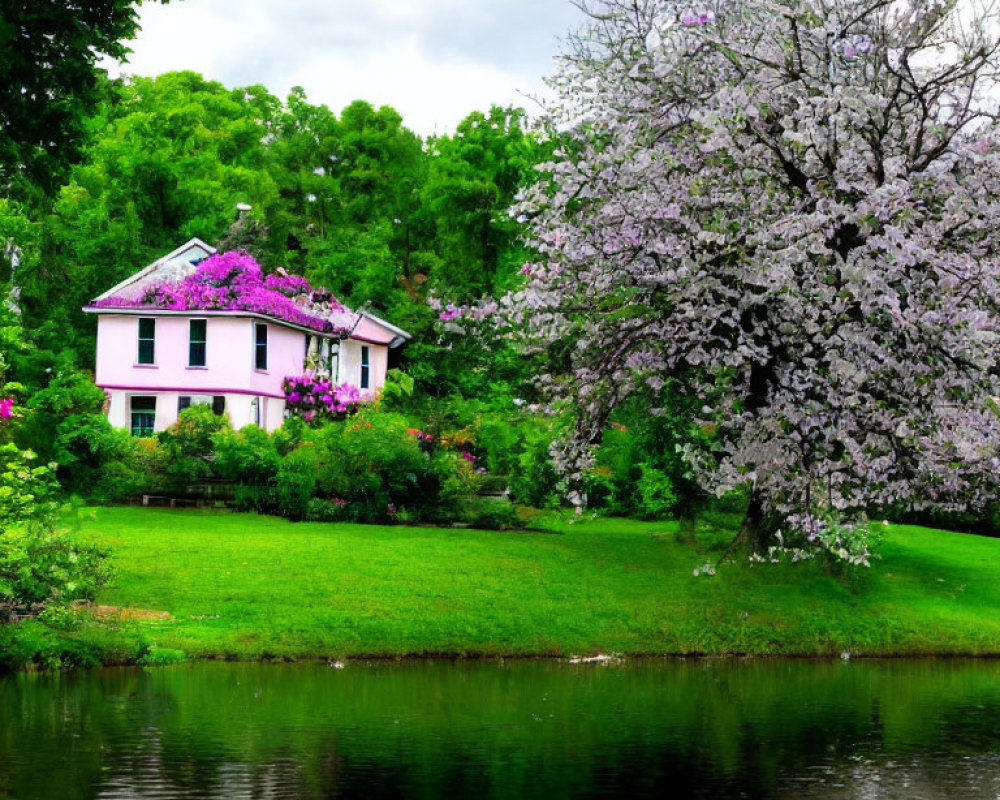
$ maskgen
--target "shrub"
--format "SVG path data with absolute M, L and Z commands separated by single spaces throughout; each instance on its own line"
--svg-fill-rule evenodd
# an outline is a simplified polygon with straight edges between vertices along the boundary
M 177 664 L 185 662 L 187 658 L 186 654 L 183 650 L 159 647 L 155 645 L 151 645 L 142 656 L 138 659 L 138 663 L 145 666 L 165 666 Z
M 518 515 L 516 507 L 508 502 L 503 501 L 478 499 L 467 506 L 463 519 L 470 527 L 487 530 L 509 530 L 523 527 Z
M 309 502 L 316 486 L 319 461 L 317 449 L 307 443 L 289 454 L 282 462 L 275 479 L 275 494 L 279 513 L 289 519 L 297 521 L 305 519 Z
M 56 427 L 55 448 L 55 457 L 59 464 L 58 475 L 62 484 L 68 491 L 91 495 L 109 466 L 124 459 L 129 451 L 131 438 L 127 432 L 113 427 L 101 413 L 71 414 Z
M 73 536 L 54 527 L 55 518 L 60 506 L 57 500 L 58 486 L 51 466 L 35 466 L 32 453 L 19 451 L 12 443 L 0 447 L 0 617 L 6 616 L 20 608 L 66 602 L 77 599 L 94 599 L 97 589 L 110 577 L 106 551 L 79 541 Z
M 62 423 L 73 415 L 92 415 L 101 413 L 105 402 L 104 392 L 95 385 L 91 375 L 74 370 L 58 373 L 45 389 L 38 391 L 27 401 L 25 417 L 21 425 L 18 438 L 22 445 L 37 453 L 45 461 L 57 459 L 56 441 Z
M 92 499 L 107 502 L 119 501 L 144 494 L 160 494 L 167 491 L 168 480 L 166 474 L 169 457 L 168 453 L 156 438 L 134 438 L 126 435 L 125 451 L 120 459 L 106 464 L 101 472 L 99 480 L 90 493 Z
M 308 501 L 305 518 L 311 521 L 322 522 L 343 522 L 352 520 L 352 514 L 347 501 L 339 498 L 332 500 L 320 498 L 314 498 Z
M 637 510 L 642 517 L 649 519 L 668 517 L 676 505 L 677 499 L 673 483 L 668 475 L 662 470 L 643 463 L 640 467 L 641 475 L 638 485 L 638 490 L 640 502 Z
M 220 476 L 250 486 L 265 486 L 273 484 L 281 463 L 281 458 L 274 440 L 264 431 L 253 424 L 236 431 L 225 429 L 214 435 L 213 440 L 215 451 L 215 469 Z

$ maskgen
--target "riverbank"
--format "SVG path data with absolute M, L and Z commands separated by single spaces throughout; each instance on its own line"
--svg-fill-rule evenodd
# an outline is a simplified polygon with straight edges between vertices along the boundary
M 832 577 L 817 563 L 765 565 L 723 564 L 714 576 L 694 576 L 695 568 L 717 558 L 728 531 L 700 530 L 697 545 L 677 540 L 676 524 L 604 519 L 575 523 L 549 519 L 545 531 L 524 533 L 428 528 L 299 523 L 248 514 L 122 507 L 93 509 L 83 514 L 82 533 L 113 549 L 117 576 L 97 599 L 106 609 L 100 620 L 85 612 L 77 619 L 27 622 L 1 633 L 9 661 L 167 663 L 185 658 L 287 659 L 457 655 L 490 657 L 587 655 L 600 652 L 633 655 L 673 654 L 838 655 L 1000 655 L 1000 540 L 906 526 L 885 526 L 881 561 L 852 578 Z

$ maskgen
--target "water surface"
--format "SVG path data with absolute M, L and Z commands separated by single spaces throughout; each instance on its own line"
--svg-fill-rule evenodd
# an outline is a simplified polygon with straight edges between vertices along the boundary
M 606 666 L 548 661 L 349 663 L 341 670 L 324 664 L 202 663 L 155 669 L 117 669 L 59 674 L 21 674 L 0 678 L 0 798 L 23 800 L 115 798 L 546 798 L 945 798 L 957 800 L 1000 797 L 1000 661 L 836 661 L 639 660 Z

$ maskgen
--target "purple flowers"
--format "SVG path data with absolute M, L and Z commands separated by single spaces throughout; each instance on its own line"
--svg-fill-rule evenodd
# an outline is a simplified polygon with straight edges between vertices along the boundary
M 691 12 L 686 12 L 681 15 L 680 20 L 681 24 L 688 26 L 698 26 L 705 25 L 712 21 L 714 16 L 711 12 L 705 13 L 695 14 Z
M 873 42 L 869 37 L 862 35 L 857 35 L 841 41 L 841 50 L 843 55 L 846 60 L 853 60 L 859 56 L 870 53 L 874 48 Z
M 6 398 L 0 399 L 0 419 L 10 419 L 13 415 L 14 397 L 8 397 Z
M 283 382 L 283 390 L 285 394 L 286 406 L 291 413 L 300 415 L 305 422 L 310 423 L 320 417 L 340 418 L 356 411 L 363 398 L 358 387 L 348 383 L 333 386 L 330 380 L 317 380 L 310 372 L 304 375 L 286 377 Z
M 448 304 L 445 309 L 439 313 L 439 319 L 442 321 L 449 321 L 457 318 L 462 315 L 462 310 L 451 304 Z
M 140 298 L 134 299 L 113 296 L 94 303 L 94 307 L 113 308 L 159 308 L 177 311 L 197 310 L 244 311 L 263 315 L 322 332 L 341 333 L 349 331 L 353 324 L 353 316 L 328 292 L 316 290 L 302 277 L 287 274 L 283 270 L 265 277 L 258 263 L 249 254 L 233 251 L 211 256 L 199 264 L 194 273 L 175 283 L 164 283 L 150 287 Z

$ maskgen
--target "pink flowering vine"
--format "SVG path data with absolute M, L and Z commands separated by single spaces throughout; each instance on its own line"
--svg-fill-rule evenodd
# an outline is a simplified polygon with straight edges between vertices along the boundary
M 284 379 L 283 384 L 287 410 L 294 415 L 300 416 L 307 424 L 322 418 L 339 419 L 355 412 L 364 399 L 358 387 L 346 382 L 335 386 L 328 380 L 318 379 L 309 372 L 301 376 L 289 376 Z
M 326 333 L 347 333 L 354 325 L 355 317 L 327 291 L 314 289 L 304 277 L 287 274 L 283 271 L 265 276 L 256 260 L 246 253 L 230 251 L 210 256 L 199 264 L 193 273 L 176 282 L 165 282 L 150 287 L 138 298 L 114 296 L 92 303 L 95 308 L 155 308 L 178 311 L 243 311 L 260 314 Z

